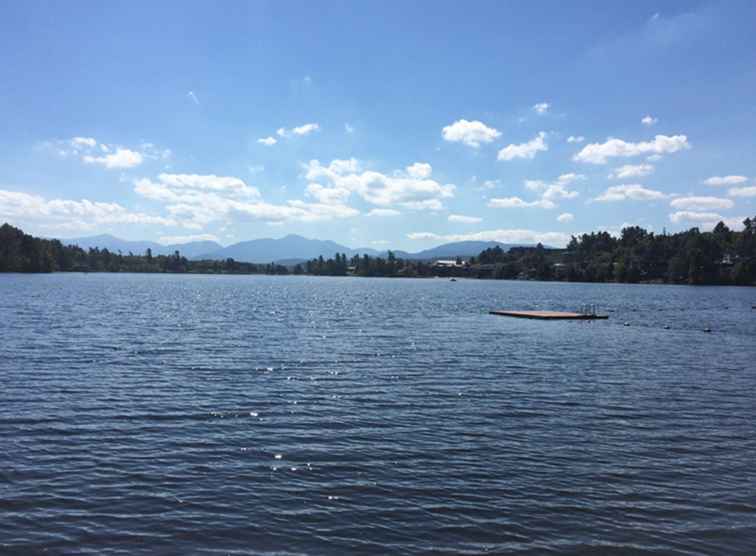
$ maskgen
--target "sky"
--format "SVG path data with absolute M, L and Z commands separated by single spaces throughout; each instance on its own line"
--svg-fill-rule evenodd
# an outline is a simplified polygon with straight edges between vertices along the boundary
M 225 245 L 249 239 L 295 234 L 338 241 L 346 246 L 419 250 L 450 241 L 474 239 L 564 246 L 574 234 L 639 225 L 657 233 L 710 228 L 721 220 L 737 230 L 744 218 L 756 216 L 756 4 L 750 1 L 452 2 L 182 2 L 0 2 L 0 219 L 40 236 L 66 238 L 108 233 L 124 238 L 176 243 L 208 238 Z

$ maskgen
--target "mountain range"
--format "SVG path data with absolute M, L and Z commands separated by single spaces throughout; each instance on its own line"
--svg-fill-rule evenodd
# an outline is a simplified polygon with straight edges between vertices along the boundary
M 267 238 L 244 241 L 224 247 L 215 241 L 199 241 L 180 244 L 165 245 L 149 241 L 132 241 L 105 234 L 102 235 L 62 240 L 66 244 L 79 246 L 84 249 L 96 248 L 125 253 L 143 254 L 149 247 L 154 255 L 164 255 L 171 254 L 178 250 L 185 257 L 196 260 L 205 259 L 215 259 L 220 260 L 230 258 L 243 262 L 258 263 L 280 262 L 286 264 L 293 264 L 322 256 L 327 259 L 337 253 L 343 253 L 350 257 L 355 255 L 386 256 L 387 251 L 380 251 L 370 248 L 350 248 L 329 240 L 311 239 L 292 234 L 277 239 Z M 396 257 L 405 259 L 420 260 L 477 256 L 481 251 L 498 246 L 505 250 L 522 244 L 507 244 L 494 241 L 462 241 L 443 244 L 436 247 L 413 253 L 398 250 L 393 251 Z

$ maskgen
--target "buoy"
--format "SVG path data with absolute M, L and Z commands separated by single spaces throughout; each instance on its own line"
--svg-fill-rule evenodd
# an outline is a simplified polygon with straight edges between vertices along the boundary
M 666 330 L 670 329 L 670 326 L 668 325 L 664 325 L 663 329 L 664 328 Z
M 625 326 L 630 326 L 630 323 L 629 322 L 625 322 L 624 325 Z
M 711 328 L 706 327 L 703 331 L 707 333 L 711 333 L 712 332 Z

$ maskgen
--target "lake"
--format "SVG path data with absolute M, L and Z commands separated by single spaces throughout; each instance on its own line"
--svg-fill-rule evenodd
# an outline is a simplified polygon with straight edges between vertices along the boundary
M 105 274 L 5 275 L 0 276 L 0 554 L 479 554 L 753 554 L 756 543 L 756 317 L 754 288 L 702 287 L 500 281 Z M 589 302 L 611 315 L 608 321 L 530 321 L 488 315 L 489 309 L 577 309 Z

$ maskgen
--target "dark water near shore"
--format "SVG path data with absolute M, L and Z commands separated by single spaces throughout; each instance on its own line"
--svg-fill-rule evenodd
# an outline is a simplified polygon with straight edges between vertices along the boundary
M 537 554 L 756 554 L 756 310 L 756 289 L 470 281 L 333 278 L 58 274 L 32 276 L 0 275 L 0 554 L 425 554 L 528 553 Z M 488 316 L 489 308 L 574 310 L 584 303 L 598 303 L 612 318 L 592 323 L 531 321 Z

